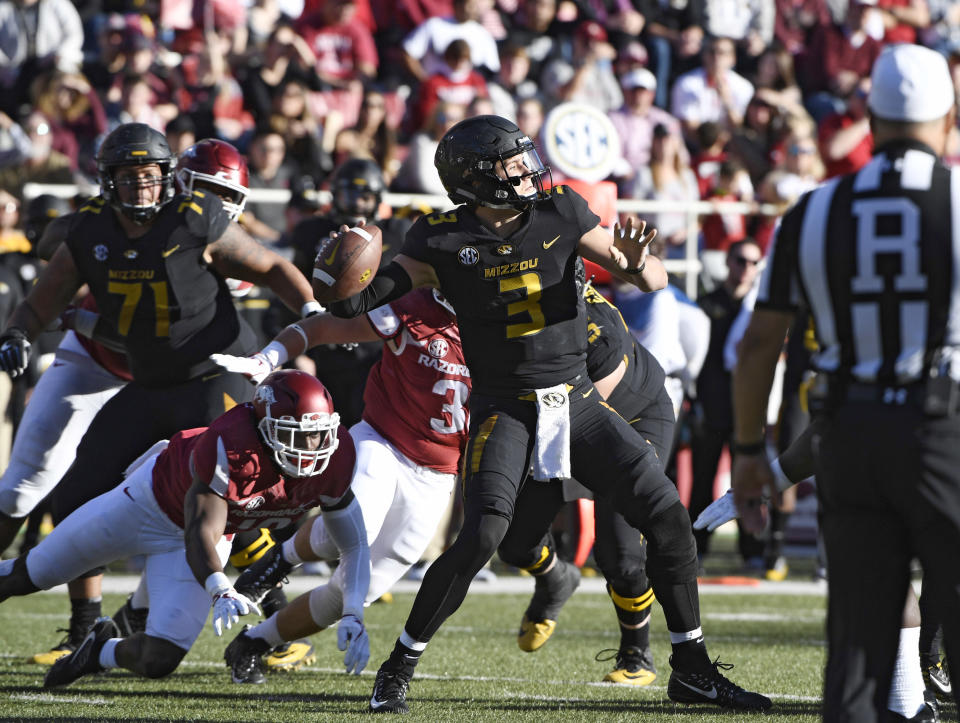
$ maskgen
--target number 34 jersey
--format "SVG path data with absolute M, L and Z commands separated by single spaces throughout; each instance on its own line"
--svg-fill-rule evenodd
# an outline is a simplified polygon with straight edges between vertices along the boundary
M 447 213 L 434 213 L 420 218 L 408 232 L 401 253 L 434 267 L 441 289 L 456 310 L 464 350 L 476 392 L 498 396 L 511 396 L 569 381 L 585 372 L 586 334 L 585 309 L 575 285 L 574 262 L 581 236 L 598 225 L 600 219 L 590 210 L 585 200 L 570 188 L 561 185 L 526 211 L 519 227 L 507 237 L 501 237 L 485 226 L 468 205 Z
M 444 473 L 456 473 L 461 451 L 466 441 L 468 424 L 467 404 L 471 385 L 470 373 L 466 366 L 455 316 L 435 299 L 433 289 L 421 288 L 368 313 L 367 317 L 377 334 L 385 340 L 382 357 L 371 370 L 365 387 L 363 419 L 412 462 Z

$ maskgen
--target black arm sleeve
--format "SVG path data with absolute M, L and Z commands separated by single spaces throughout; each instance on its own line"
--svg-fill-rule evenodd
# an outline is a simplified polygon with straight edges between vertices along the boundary
M 360 293 L 343 300 L 326 304 L 327 310 L 334 316 L 341 318 L 352 318 L 397 299 L 409 292 L 413 287 L 411 278 L 405 269 L 395 262 L 391 262 L 388 266 L 378 272 L 369 285 Z

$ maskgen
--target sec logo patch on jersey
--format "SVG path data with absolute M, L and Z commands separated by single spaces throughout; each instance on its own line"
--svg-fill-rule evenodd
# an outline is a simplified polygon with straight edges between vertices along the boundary
M 105 261 L 108 257 L 109 254 L 107 246 L 103 244 L 98 244 L 93 248 L 93 253 L 96 260 L 101 261 Z
M 458 254 L 458 258 L 461 264 L 466 265 L 474 265 L 478 263 L 480 258 L 478 250 L 472 246 L 465 246 L 460 248 Z
M 449 344 L 443 339 L 433 339 L 428 346 L 428 351 L 432 357 L 439 359 L 445 357 L 449 349 Z

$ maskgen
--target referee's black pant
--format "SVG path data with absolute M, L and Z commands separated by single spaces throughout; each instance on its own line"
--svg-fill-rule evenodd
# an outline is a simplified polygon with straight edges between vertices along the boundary
M 960 444 L 960 417 L 927 418 L 918 404 L 891 404 L 848 401 L 827 417 L 819 419 L 823 433 L 814 441 L 823 533 L 827 554 L 829 593 L 827 626 L 829 647 L 824 690 L 824 721 L 881 721 L 885 713 L 898 642 L 903 603 L 910 580 L 910 562 L 915 556 L 922 563 L 924 591 L 942 622 L 954 691 L 960 681 Z

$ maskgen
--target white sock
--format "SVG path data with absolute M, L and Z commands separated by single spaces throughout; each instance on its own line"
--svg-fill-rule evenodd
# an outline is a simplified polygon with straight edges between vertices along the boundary
M 678 644 L 691 641 L 694 641 L 703 636 L 702 628 L 699 627 L 695 629 L 687 632 L 676 633 L 671 631 L 669 633 L 670 639 L 672 644 Z
M 918 651 L 919 647 L 920 626 L 900 629 L 899 645 L 888 700 L 888 709 L 909 719 L 916 715 L 923 707 L 925 701 L 923 695 L 925 687 L 922 676 Z
M 404 630 L 399 638 L 399 642 L 406 647 L 412 650 L 421 652 L 426 649 L 427 643 L 425 642 L 421 642 L 414 639 Z
M 99 654 L 99 662 L 102 668 L 106 669 L 110 669 L 118 667 L 116 656 L 116 647 L 124 638 L 112 638 L 105 642 Z
M 139 583 L 131 598 L 131 608 L 141 610 L 149 607 L 149 597 L 146 579 L 146 575 L 145 573 L 141 575 Z
M 295 547 L 295 542 L 296 534 L 292 537 L 282 543 L 282 556 L 284 560 L 292 565 L 298 565 L 303 563 L 303 561 L 297 553 Z
M 277 619 L 278 614 L 276 613 L 265 621 L 259 624 L 247 632 L 247 635 L 253 638 L 262 639 L 267 641 L 271 647 L 275 647 L 285 642 L 278 630 Z

